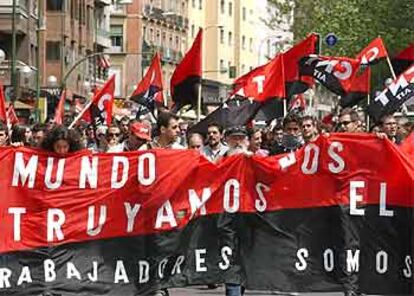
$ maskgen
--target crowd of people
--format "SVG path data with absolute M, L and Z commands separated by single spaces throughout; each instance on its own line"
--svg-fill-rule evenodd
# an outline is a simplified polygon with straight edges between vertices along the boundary
M 32 126 L 22 125 L 15 125 L 9 129 L 7 125 L 0 122 L 0 146 L 29 147 L 44 149 L 60 156 L 83 149 L 88 149 L 94 152 L 112 152 L 135 151 L 153 149 L 194 149 L 206 157 L 210 162 L 216 162 L 225 157 L 236 154 L 255 155 L 265 157 L 295 151 L 307 143 L 314 141 L 322 134 L 328 135 L 333 132 L 345 132 L 349 133 L 368 132 L 373 133 L 380 138 L 387 138 L 398 145 L 414 130 L 414 125 L 405 118 L 396 119 L 393 115 L 384 116 L 379 123 L 368 130 L 360 114 L 354 109 L 345 108 L 337 117 L 328 120 L 318 121 L 314 117 L 307 115 L 290 114 L 281 120 L 275 120 L 263 126 L 252 124 L 248 126 L 235 126 L 224 130 L 220 124 L 212 122 L 208 125 L 206 134 L 193 133 L 189 132 L 191 124 L 172 113 L 167 112 L 159 113 L 156 124 L 151 124 L 150 120 L 144 119 L 138 120 L 125 117 L 108 126 L 102 125 L 96 126 L 82 122 L 74 128 L 70 129 L 64 125 L 55 125 L 52 120 L 44 124 L 38 123 Z M 243 295 L 243 289 L 239 284 L 226 283 L 226 295 L 233 296 Z M 154 295 L 162 296 L 168 294 L 168 290 L 157 290 Z
M 414 124 L 403 117 L 398 119 L 392 115 L 384 116 L 379 123 L 368 130 L 359 113 L 354 109 L 345 108 L 336 118 L 321 122 L 309 115 L 301 116 L 292 113 L 281 120 L 274 120 L 266 125 L 251 124 L 247 126 L 235 126 L 224 130 L 220 124 L 212 122 L 208 126 L 206 134 L 194 133 L 189 132 L 191 124 L 172 113 L 166 112 L 160 113 L 155 124 L 146 119 L 137 120 L 124 117 L 108 126 L 103 125 L 97 126 L 83 122 L 71 130 L 63 125 L 54 125 L 52 120 L 44 124 L 38 123 L 32 126 L 16 124 L 9 129 L 7 125 L 0 122 L 0 146 L 10 145 L 15 147 L 22 146 L 40 148 L 60 154 L 86 149 L 96 152 L 121 152 L 162 148 L 171 149 L 196 149 L 210 161 L 215 162 L 224 157 L 239 153 L 248 155 L 269 156 L 294 151 L 311 141 L 315 140 L 321 134 L 328 134 L 334 132 L 346 132 L 350 133 L 365 132 L 375 133 L 379 138 L 387 138 L 398 145 L 414 130 Z

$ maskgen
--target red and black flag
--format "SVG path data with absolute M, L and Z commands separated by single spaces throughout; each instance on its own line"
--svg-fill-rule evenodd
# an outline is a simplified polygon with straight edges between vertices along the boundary
M 370 88 L 371 70 L 368 66 L 361 74 L 357 73 L 351 83 L 350 89 L 348 90 L 346 94 L 342 96 L 339 102 L 340 106 L 344 108 L 353 106 L 357 104 L 362 100 L 367 97 L 370 92 Z
M 289 112 L 301 112 L 305 110 L 306 106 L 306 101 L 303 94 L 298 94 L 294 96 L 293 97 L 290 102 L 289 107 Z
M 158 53 L 156 53 L 149 68 L 144 77 L 138 84 L 136 89 L 129 99 L 135 102 L 146 107 L 149 111 L 154 112 L 156 106 L 160 106 L 164 105 L 163 90 L 163 84 L 161 66 L 160 57 Z
M 319 36 L 313 33 L 302 41 L 294 46 L 283 54 L 284 58 L 284 69 L 286 85 L 286 95 L 290 97 L 295 94 L 303 93 L 310 87 L 314 85 L 314 78 L 307 76 L 301 76 L 299 69 L 299 62 L 305 57 L 317 53 L 317 51 L 319 40 Z
M 202 78 L 202 42 L 203 30 L 200 29 L 190 49 L 186 54 L 180 64 L 176 68 L 171 78 L 170 88 L 172 99 L 175 104 L 174 109 L 177 111 L 186 105 L 196 106 L 199 93 L 199 88 Z
M 368 107 L 368 113 L 377 123 L 385 115 L 391 114 L 397 111 L 401 106 L 405 102 L 410 98 L 414 97 L 414 65 L 413 65 L 397 78 L 374 99 Z
M 6 102 L 4 94 L 3 85 L 0 84 L 0 121 L 1 121 L 5 123 L 7 122 L 6 103 Z
M 388 54 L 385 46 L 381 37 L 379 37 L 375 39 L 366 47 L 358 54 L 356 58 L 361 61 L 361 65 L 366 65 L 373 64 L 377 62 L 381 59 L 384 59 L 388 57 Z
M 7 110 L 7 114 L 6 112 L 7 118 L 7 124 L 9 125 L 13 125 L 19 123 L 19 119 L 16 113 L 13 105 L 11 104 L 10 104 Z
M 349 92 L 351 86 L 360 64 L 359 60 L 343 57 L 332 57 L 318 56 L 314 55 L 302 59 L 300 63 L 300 71 L 301 75 L 313 77 L 320 83 L 334 93 L 342 96 Z
M 396 75 L 400 75 L 414 63 L 414 44 L 410 44 L 408 47 L 403 50 L 395 57 L 392 60 L 393 67 L 396 73 Z

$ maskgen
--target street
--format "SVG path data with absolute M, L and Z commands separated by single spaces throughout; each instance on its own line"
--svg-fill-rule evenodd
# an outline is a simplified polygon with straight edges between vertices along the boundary
M 216 289 L 209 289 L 205 286 L 197 286 L 190 288 L 181 288 L 169 289 L 170 296 L 183 296 L 198 295 L 213 296 L 218 295 L 222 296 L 226 294 L 224 294 L 224 286 L 221 286 Z M 286 294 L 268 291 L 249 291 L 249 290 L 245 292 L 245 295 L 253 296 L 274 295 L 288 295 Z M 326 296 L 342 296 L 344 293 L 305 293 L 299 295 L 304 296 L 317 296 L 321 295 Z

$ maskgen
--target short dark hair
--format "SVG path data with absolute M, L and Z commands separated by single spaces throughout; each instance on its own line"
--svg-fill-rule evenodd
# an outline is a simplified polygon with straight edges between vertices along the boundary
M 263 131 L 259 128 L 255 127 L 250 127 L 252 128 L 247 128 L 247 134 L 249 141 L 253 136 L 254 134 L 258 132 L 262 132 Z
M 42 131 L 42 132 L 46 132 L 46 124 L 42 123 L 39 123 L 35 124 L 32 128 L 32 132 L 35 133 Z
M 345 108 L 340 112 L 339 117 L 341 117 L 345 115 L 349 115 L 350 117 L 352 122 L 359 121 L 360 119 L 357 111 L 351 108 Z
M 283 121 L 283 125 L 284 127 L 288 124 L 294 122 L 298 124 L 299 126 L 301 123 L 300 117 L 298 117 L 298 116 L 294 114 L 289 114 L 291 115 L 286 116 Z
M 161 112 L 158 116 L 156 125 L 156 129 L 159 134 L 161 130 L 161 127 L 165 127 L 166 128 L 168 127 L 170 122 L 172 119 L 176 120 L 180 119 L 175 114 L 168 112 Z
M 313 121 L 312 122 L 312 124 L 315 126 L 317 126 L 317 122 L 318 123 L 316 119 L 312 116 L 310 115 L 306 115 L 302 117 L 301 121 L 302 123 L 307 120 Z
M 384 115 L 380 118 L 379 123 L 379 124 L 383 125 L 381 124 L 384 124 L 385 120 L 389 118 L 394 118 L 395 120 L 395 116 L 392 114 L 388 114 Z
M 0 131 L 6 131 L 6 134 L 8 132 L 8 128 L 6 124 L 1 121 L 0 122 Z
M 223 134 L 223 126 L 216 122 L 212 122 L 207 125 L 207 129 L 211 127 L 217 127 L 217 128 L 221 134 L 222 132 Z
M 21 142 L 25 144 L 29 144 L 26 141 L 26 137 L 25 132 L 26 134 L 26 126 L 17 124 L 12 127 L 11 137 L 10 142 L 11 140 L 11 143 Z
M 283 130 L 283 125 L 279 123 L 276 125 L 275 126 L 272 130 L 272 132 L 274 132 L 278 130 Z

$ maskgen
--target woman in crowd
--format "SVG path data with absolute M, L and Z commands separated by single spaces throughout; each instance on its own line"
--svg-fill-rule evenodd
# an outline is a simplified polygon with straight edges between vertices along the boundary
M 61 125 L 57 125 L 47 134 L 42 144 L 42 148 L 47 151 L 54 152 L 62 156 L 68 153 L 78 151 L 82 149 L 81 140 L 79 135 L 74 129 L 69 129 L 65 126 Z

